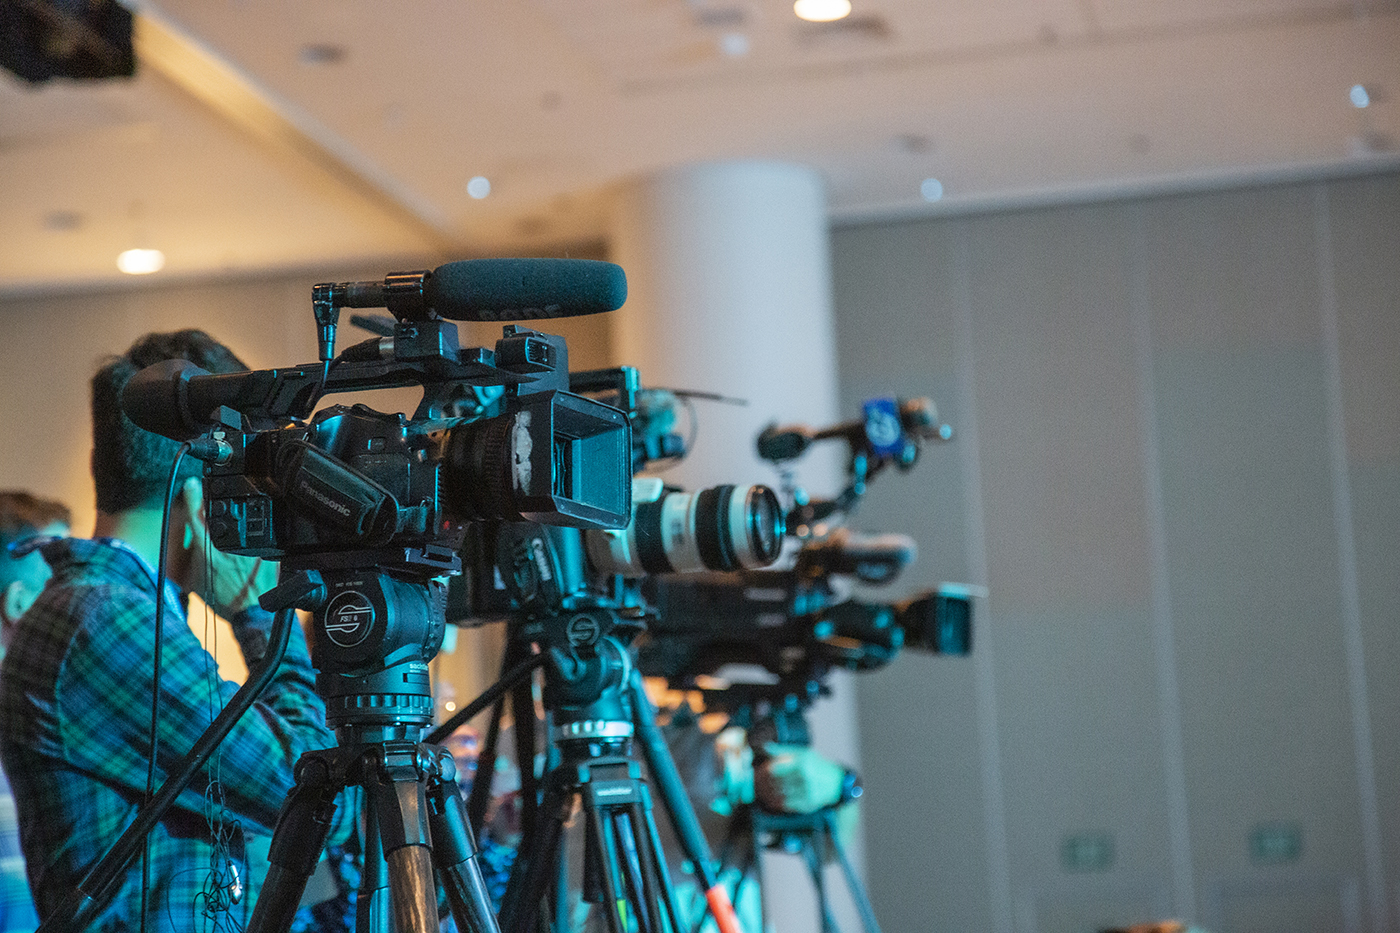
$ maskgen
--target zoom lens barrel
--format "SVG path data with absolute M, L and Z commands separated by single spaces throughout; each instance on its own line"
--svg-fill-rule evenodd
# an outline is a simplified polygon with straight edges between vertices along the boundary
M 589 557 L 597 571 L 633 577 L 655 574 L 709 570 L 728 571 L 766 567 L 777 559 L 784 531 L 782 508 L 774 492 L 766 486 L 719 485 L 691 493 L 665 489 L 659 479 L 634 479 L 632 521 L 620 531 L 588 531 L 585 535 Z

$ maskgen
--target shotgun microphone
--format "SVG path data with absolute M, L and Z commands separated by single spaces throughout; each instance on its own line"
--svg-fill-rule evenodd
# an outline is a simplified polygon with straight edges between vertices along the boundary
M 429 272 L 393 273 L 380 282 L 352 282 L 334 286 L 332 301 L 337 307 L 364 308 L 386 307 L 400 319 L 420 319 L 430 312 L 446 319 L 498 323 L 596 314 L 618 309 L 626 299 L 626 277 L 620 265 L 594 260 L 543 258 L 468 259 L 444 264 Z

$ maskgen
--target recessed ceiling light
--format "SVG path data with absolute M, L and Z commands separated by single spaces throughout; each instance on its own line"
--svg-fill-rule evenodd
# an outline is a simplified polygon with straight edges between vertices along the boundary
M 298 59 L 302 64 L 310 66 L 320 66 L 337 64 L 343 60 L 347 54 L 345 47 L 330 43 L 307 43 L 298 50 Z
M 920 185 L 920 192 L 923 198 L 930 202 L 935 202 L 941 200 L 944 194 L 944 188 L 941 182 L 935 178 L 925 178 Z
M 1352 87 L 1349 92 L 1349 98 L 1354 107 L 1359 109 L 1368 107 L 1371 102 L 1371 94 L 1364 85 L 1358 84 Z
M 117 267 L 124 273 L 134 275 L 150 274 L 158 271 L 165 266 L 165 256 L 160 250 L 139 248 L 133 248 L 122 252 L 117 259 Z
M 849 15 L 852 9 L 850 0 L 796 0 L 793 8 L 796 15 L 803 20 L 814 22 L 828 22 L 841 19 Z
M 721 53 L 728 57 L 744 57 L 750 50 L 750 40 L 746 34 L 739 32 L 730 32 L 722 35 L 717 42 Z
M 491 183 L 486 177 L 480 176 L 475 176 L 468 181 L 466 188 L 468 195 L 475 199 L 482 199 L 488 196 L 491 191 Z
M 76 230 L 82 226 L 83 218 L 79 212 L 70 210 L 55 210 L 47 213 L 43 219 L 43 227 L 49 231 L 64 232 Z

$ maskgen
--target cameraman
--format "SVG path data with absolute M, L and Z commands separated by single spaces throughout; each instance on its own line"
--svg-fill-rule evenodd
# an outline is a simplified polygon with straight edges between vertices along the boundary
M 272 618 L 256 605 L 258 595 L 276 583 L 276 565 L 220 553 L 210 546 L 204 524 L 198 462 L 183 463 L 171 516 L 166 592 L 156 593 L 164 495 L 178 445 L 134 426 L 120 410 L 121 389 L 138 370 L 162 360 L 183 358 L 215 374 L 247 369 L 233 353 L 200 330 L 143 336 L 124 355 L 107 360 L 91 381 L 94 449 L 91 460 L 98 513 L 94 538 L 52 540 L 40 549 L 54 576 L 14 630 L 0 676 L 0 755 L 14 785 L 30 882 L 40 917 L 52 915 L 130 822 L 146 795 L 157 599 L 166 600 L 156 762 L 159 785 L 238 688 L 218 677 L 216 661 L 201 645 L 186 621 L 187 595 L 193 592 L 230 624 L 246 658 L 260 655 Z M 103 930 L 137 930 L 144 895 L 148 930 L 208 929 L 222 911 L 240 928 L 250 915 L 266 866 L 257 862 L 292 784 L 292 767 L 304 750 L 333 746 L 302 633 L 295 625 L 286 658 L 252 710 L 240 719 L 209 763 L 149 836 L 150 888 L 143 893 L 141 867 L 133 865 L 93 928 Z M 334 841 L 345 837 L 349 824 L 342 806 Z

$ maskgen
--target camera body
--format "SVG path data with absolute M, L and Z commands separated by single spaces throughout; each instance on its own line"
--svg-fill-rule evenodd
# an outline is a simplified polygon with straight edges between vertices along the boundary
M 724 485 L 688 492 L 667 486 L 659 477 L 631 477 L 628 519 L 617 527 L 559 527 L 561 523 L 507 521 L 470 529 L 464 547 L 465 578 L 452 581 L 448 599 L 448 617 L 466 626 L 513 618 L 573 612 L 580 606 L 612 608 L 642 627 L 651 614 L 640 594 L 639 579 L 648 575 L 750 569 L 771 565 L 778 557 L 784 532 L 782 507 L 769 487 Z M 658 417 L 654 390 L 642 390 L 636 369 L 627 366 L 572 374 L 569 385 L 574 391 L 591 393 L 625 411 L 632 426 L 631 473 L 639 472 L 655 461 L 684 455 L 684 440 L 670 432 L 671 419 Z
M 893 575 L 889 561 L 877 562 L 869 548 L 859 564 L 852 564 L 849 573 L 835 573 L 800 559 L 796 569 L 649 579 L 643 592 L 658 614 L 646 642 L 639 647 L 638 666 L 647 676 L 661 676 L 682 687 L 732 664 L 762 668 L 784 684 L 820 679 L 831 669 L 869 670 L 888 664 L 904 647 L 931 654 L 962 656 L 971 651 L 974 588 L 949 583 L 901 602 L 879 603 L 847 598 L 844 577 L 860 574 L 864 582 L 886 583 Z
M 210 535 L 216 547 L 227 552 L 273 559 L 315 559 L 317 566 L 334 566 L 340 553 L 363 565 L 366 550 L 385 562 L 421 565 L 425 571 L 450 572 L 468 521 L 528 521 L 598 528 L 624 525 L 630 516 L 630 430 L 626 414 L 600 402 L 568 392 L 567 351 L 562 338 L 509 326 L 494 351 L 473 349 L 471 378 L 454 380 L 451 367 L 436 367 L 442 379 L 425 382 L 425 400 L 415 417 L 382 413 L 364 405 L 334 406 L 316 413 L 308 422 L 258 429 L 241 417 L 228 418 L 214 433 L 228 448 L 225 456 L 206 467 Z M 351 348 L 328 381 L 363 385 L 379 377 L 394 385 L 405 375 L 393 364 L 408 365 L 413 375 L 430 375 L 416 341 L 374 343 L 375 359 L 366 348 Z M 490 385 L 489 366 L 504 390 L 488 407 L 462 417 L 451 414 L 466 402 L 460 387 Z M 298 384 L 297 372 L 267 372 L 208 378 L 253 382 L 275 373 L 263 398 Z M 257 415 L 274 417 L 268 406 L 256 406 Z M 400 325 L 419 335 L 422 325 Z
M 223 552 L 279 560 L 285 569 L 315 571 L 320 582 L 312 659 L 330 723 L 360 731 L 426 725 L 433 714 L 427 665 L 444 639 L 446 578 L 461 574 L 460 549 L 469 526 L 527 522 L 600 529 L 624 527 L 631 516 L 632 433 L 626 412 L 569 391 L 568 354 L 564 339 L 509 324 L 493 348 L 460 348 L 456 325 L 443 318 L 501 321 L 615 310 L 625 298 L 625 278 L 613 264 L 566 260 L 467 260 L 426 272 L 390 274 L 384 281 L 316 285 L 312 292 L 321 364 L 213 375 L 183 360 L 165 360 L 136 374 L 123 389 L 122 408 L 137 426 L 179 441 L 205 463 L 206 505 L 211 542 Z M 421 386 L 423 397 L 411 417 L 358 404 L 315 410 L 325 393 Z M 386 307 L 396 320 L 367 322 L 378 335 L 335 354 L 335 332 L 342 307 Z

